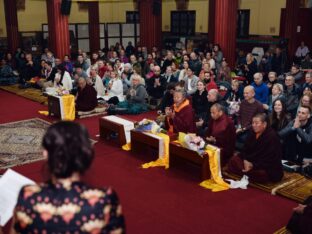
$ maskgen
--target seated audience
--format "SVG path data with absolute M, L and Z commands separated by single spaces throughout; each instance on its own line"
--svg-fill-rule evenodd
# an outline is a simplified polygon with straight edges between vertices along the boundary
M 225 166 L 228 161 L 233 155 L 235 147 L 236 134 L 235 133 L 235 127 L 233 121 L 226 115 L 226 111 L 225 107 L 217 103 L 212 106 L 210 110 L 211 114 L 211 118 L 208 124 L 208 127 L 206 132 L 206 136 L 205 140 L 209 143 L 213 144 L 220 148 L 221 148 L 221 166 Z
M 57 68 L 57 72 L 54 79 L 54 85 L 55 87 L 59 87 L 66 90 L 71 91 L 73 88 L 73 83 L 70 74 L 68 73 L 63 65 L 59 65 Z
M 278 136 L 274 130 L 269 127 L 267 118 L 264 113 L 260 113 L 255 115 L 252 119 L 252 129 L 247 139 L 243 149 L 240 155 L 232 157 L 228 164 L 228 168 L 229 172 L 240 175 L 246 174 L 251 181 L 262 183 L 272 182 L 276 182 L 280 181 L 283 177 L 283 169 L 281 161 L 282 157 L 282 147 Z
M 146 101 L 147 93 L 145 88 L 143 84 L 143 79 L 140 75 L 136 74 L 132 76 L 132 84 L 126 96 L 126 100 L 118 103 L 117 106 L 113 106 L 109 108 L 108 113 L 111 114 L 139 114 L 143 112 L 147 111 L 147 106 Z
M 301 91 L 300 95 L 302 95 L 306 89 L 312 90 L 312 72 L 307 72 L 305 76 L 305 81 L 301 86 L 301 90 L 299 91 Z
M 303 106 L 309 106 L 312 110 L 312 93 L 309 92 L 305 94 L 304 93 L 299 102 L 299 105 L 297 111 L 299 111 L 300 107 Z
M 121 75 L 121 79 L 123 84 L 123 90 L 124 94 L 126 94 L 131 85 L 130 79 L 133 73 L 132 69 L 132 65 L 130 63 L 126 63 L 125 65 L 124 63 L 124 69 Z
M 174 95 L 174 103 L 172 107 L 170 108 L 171 107 L 166 108 L 165 112 L 166 116 L 166 122 L 165 120 L 166 129 L 168 129 L 168 132 L 173 133 L 177 133 L 181 132 L 186 133 L 196 133 L 196 128 L 193 110 L 189 100 L 186 97 L 187 93 L 183 90 L 175 90 Z
M 272 72 L 272 71 L 268 73 L 268 79 L 266 83 L 266 84 L 269 89 L 269 94 L 272 94 L 272 89 L 274 84 L 278 82 L 277 79 L 277 77 L 276 72 Z
M 286 106 L 285 102 L 283 98 L 279 98 L 275 99 L 272 105 L 272 112 L 270 115 L 270 121 L 272 129 L 273 129 L 278 133 L 288 125 L 291 120 L 291 118 L 289 114 L 287 114 L 286 110 Z
M 32 54 L 28 53 L 25 56 L 26 64 L 25 62 L 21 68 L 20 75 L 20 83 L 23 85 L 32 78 L 36 77 L 40 75 L 40 69 L 36 62 L 33 61 L 33 59 Z
M 195 74 L 194 76 L 194 72 L 191 67 L 187 69 L 186 76 L 184 77 L 185 85 L 185 89 L 187 93 L 187 95 L 191 95 L 196 92 L 197 88 L 197 83 L 199 79 Z
M 100 77 L 97 73 L 96 69 L 93 67 L 91 67 L 90 70 L 90 76 L 87 80 L 87 84 L 93 86 L 97 93 L 97 96 L 104 96 L 105 94 L 105 88 L 102 81 Z
M 13 73 L 12 67 L 8 66 L 5 59 L 1 59 L 0 70 L 0 85 L 9 85 L 16 84 L 18 81 L 18 77 L 16 77 Z
M 207 92 L 208 92 L 212 89 L 218 89 L 218 87 L 215 81 L 214 80 L 214 75 L 209 72 L 205 72 L 202 80 L 203 80 L 206 87 Z
M 155 66 L 154 69 L 154 75 L 146 81 L 147 86 L 146 89 L 150 97 L 154 99 L 158 99 L 162 98 L 166 89 L 167 83 L 166 79 L 165 77 L 160 75 L 160 68 L 159 66 Z M 170 65 L 169 67 L 171 68 Z
M 300 63 L 300 61 L 310 52 L 308 47 L 305 44 L 303 40 L 300 44 L 300 45 L 297 49 L 295 55 L 295 60 L 299 65 Z
M 312 158 L 312 121 L 310 117 L 311 113 L 311 108 L 308 106 L 301 106 L 298 111 L 296 118 L 292 121 L 283 129 L 279 133 L 280 137 L 282 138 L 285 143 L 286 148 L 285 150 L 286 156 L 285 154 L 285 159 L 295 162 L 299 164 L 302 164 L 304 158 Z
M 217 77 L 217 81 L 225 81 L 229 83 L 230 84 L 232 79 L 231 74 L 231 70 L 226 61 L 222 61 L 220 69 L 218 71 Z
M 297 109 L 299 102 L 298 97 L 299 93 L 299 89 L 298 88 L 296 83 L 295 85 L 295 80 L 293 76 L 288 76 L 290 75 L 286 76 L 285 83 L 284 96 L 286 101 L 287 111 L 288 112 L 290 113 L 292 117 L 295 117 Z
M 78 91 L 76 97 L 76 111 L 90 111 L 94 110 L 97 105 L 97 93 L 93 86 L 89 85 L 84 78 L 82 78 L 82 77 L 78 79 Z
M 173 95 L 176 87 L 176 83 L 169 83 L 167 86 L 167 88 L 159 106 L 158 105 L 158 109 L 162 112 L 160 113 L 165 113 L 166 106 L 167 107 L 171 107 L 173 104 Z
M 198 57 L 198 56 L 195 52 L 191 52 L 190 55 L 189 65 L 192 70 L 196 76 L 199 76 L 200 72 L 202 68 L 202 64 Z
M 17 203 L 14 212 L 14 218 L 11 233 L 61 233 L 65 232 L 78 233 L 125 233 L 125 223 L 118 197 L 113 188 L 98 188 L 88 185 L 82 181 L 81 177 L 91 166 L 94 156 L 94 150 L 90 141 L 86 128 L 73 122 L 57 122 L 49 127 L 43 138 L 42 144 L 43 148 L 43 154 L 47 161 L 47 167 L 50 179 L 43 184 L 29 185 L 24 186 L 19 193 Z
M 269 90 L 267 86 L 263 81 L 263 77 L 262 73 L 255 73 L 254 76 L 254 81 L 251 85 L 254 87 L 255 93 L 255 99 L 262 103 L 263 104 L 267 104 L 268 102 Z
M 179 74 L 178 81 L 184 80 L 184 77 L 188 76 L 187 75 L 187 71 L 189 67 L 189 64 L 186 60 L 185 62 L 184 60 L 183 65 L 182 69 L 181 69 Z
M 70 58 L 69 55 L 65 55 L 63 59 L 63 63 L 62 63 L 64 66 L 66 70 L 67 71 L 71 74 L 73 74 L 73 65 L 71 61 L 70 62 Z
M 172 64 L 171 66 L 167 66 L 166 71 L 162 76 L 164 79 L 165 81 L 166 79 L 166 85 L 173 82 L 174 83 L 178 81 L 178 80 L 174 75 L 172 69 Z
M 47 61 L 44 65 L 45 68 L 44 73 L 44 80 L 39 80 L 37 83 L 39 87 L 40 87 L 44 90 L 49 87 L 53 87 L 54 85 L 54 83 L 55 77 L 58 71 L 57 67 L 52 67 L 52 66 L 51 62 Z
M 293 209 L 293 213 L 292 216 L 288 222 L 286 228 L 288 232 L 286 233 L 297 234 L 308 234 L 312 233 L 312 221 L 311 223 L 312 217 L 312 196 L 309 196 L 304 202 Z
M 268 112 L 271 112 L 272 110 L 272 104 L 273 104 L 275 100 L 280 99 L 284 99 L 283 92 L 283 88 L 282 84 L 276 83 L 273 86 L 272 90 L 272 94 L 270 95 L 268 99 L 268 103 L 267 104 L 263 104 L 263 108 Z
M 109 83 L 108 84 L 108 90 L 107 97 L 108 103 L 115 104 L 115 105 L 119 103 L 120 102 L 124 101 L 123 89 L 123 85 L 121 80 L 119 77 L 117 72 L 116 71 L 112 71 L 111 74 L 111 78 Z
M 244 89 L 244 100 L 241 102 L 239 111 L 238 116 L 238 124 L 236 132 L 237 134 L 238 148 L 241 148 L 242 144 L 244 144 L 252 124 L 252 119 L 256 114 L 265 112 L 264 111 L 263 106 L 260 102 L 255 99 L 255 92 L 253 86 L 246 86 Z
M 88 69 L 90 65 L 89 63 L 88 65 L 88 63 L 83 56 L 83 54 L 79 54 L 81 55 L 78 55 L 76 63 L 76 67 L 77 66 L 81 67 L 84 72 L 86 72 Z
M 304 69 L 312 69 L 312 64 L 311 53 L 308 53 L 305 57 L 301 62 L 301 68 Z

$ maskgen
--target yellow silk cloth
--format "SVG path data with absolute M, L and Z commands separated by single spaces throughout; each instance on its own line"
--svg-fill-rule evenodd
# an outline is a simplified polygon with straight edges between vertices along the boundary
M 126 151 L 130 151 L 131 149 L 131 143 L 128 143 L 124 145 L 123 144 L 122 149 Z
M 75 119 L 75 97 L 72 95 L 65 95 L 61 96 L 62 101 L 59 103 L 63 103 L 62 104 L 61 110 L 63 107 L 63 112 L 64 116 L 62 116 L 62 117 L 63 120 L 67 120 L 71 121 Z
M 163 139 L 163 146 L 164 150 L 163 151 L 163 155 L 159 155 L 159 157 L 157 160 L 149 162 L 149 163 L 142 164 L 142 168 L 146 169 L 147 168 L 153 167 L 164 166 L 167 170 L 169 167 L 169 145 L 170 139 L 168 135 L 163 133 L 155 133 L 155 134 Z
M 163 140 L 163 155 L 159 155 L 159 157 L 157 160 L 149 162 L 149 163 L 142 164 L 142 168 L 146 169 L 147 168 L 160 166 L 164 166 L 167 170 L 169 167 L 169 145 L 170 139 L 168 135 L 161 133 L 153 133 L 156 135 L 162 138 Z M 123 150 L 127 151 L 131 150 L 131 143 L 128 143 L 122 146 L 122 148 Z
M 38 111 L 40 115 L 41 114 L 47 116 L 49 115 L 49 112 L 47 111 Z
M 222 179 L 221 174 L 221 169 L 218 161 L 218 157 L 220 157 L 219 153 L 220 153 L 219 149 L 213 146 L 209 145 L 208 145 L 205 150 L 207 154 L 209 161 L 209 165 L 211 174 L 211 178 L 200 183 L 200 186 L 212 190 L 212 192 L 216 192 L 220 191 L 227 190 L 230 188 L 229 184 L 228 184 Z

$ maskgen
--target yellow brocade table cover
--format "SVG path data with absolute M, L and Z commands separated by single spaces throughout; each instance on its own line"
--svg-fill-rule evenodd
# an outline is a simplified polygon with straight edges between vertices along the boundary
M 225 182 L 222 178 L 220 165 L 218 161 L 218 158 L 220 158 L 220 151 L 221 150 L 216 147 L 209 145 L 207 145 L 205 150 L 207 154 L 209 161 L 209 165 L 211 174 L 211 178 L 200 183 L 200 187 L 201 186 L 205 188 L 210 189 L 214 192 L 222 191 L 224 190 L 228 190 L 231 186 Z
M 62 120 L 69 120 L 71 121 L 75 119 L 75 97 L 72 95 L 63 95 L 65 96 L 61 96 L 60 102 L 61 110 L 63 109 L 62 118 Z
M 159 155 L 159 157 L 157 160 L 142 164 L 142 168 L 146 169 L 146 168 L 162 166 L 166 168 L 167 170 L 169 167 L 169 144 L 170 140 L 169 136 L 163 133 L 152 133 L 155 135 L 162 138 L 163 142 L 163 154 L 161 155 Z M 124 150 L 127 151 L 131 150 L 131 143 L 129 143 L 122 146 L 123 151 Z

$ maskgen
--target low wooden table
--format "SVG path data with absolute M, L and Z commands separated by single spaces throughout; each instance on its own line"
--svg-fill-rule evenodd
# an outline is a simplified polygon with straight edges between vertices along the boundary
M 60 101 L 58 97 L 50 95 L 48 95 L 48 106 L 49 116 L 53 116 L 59 118 L 61 118 L 61 116 Z
M 159 145 L 159 139 L 157 139 L 157 138 L 140 131 L 136 131 L 135 129 L 130 131 L 131 135 L 131 149 L 133 152 L 137 152 L 141 151 L 147 147 L 148 147 L 155 149 L 158 153 Z M 169 135 L 170 141 L 175 140 L 176 140 L 177 136 L 178 135 L 172 134 L 174 135 Z
M 126 144 L 127 142 L 124 127 L 124 125 L 120 123 L 115 122 L 105 118 L 106 117 L 103 117 L 99 119 L 100 135 L 101 138 L 106 139 L 110 139 L 112 133 L 116 133 L 118 134 L 117 139 L 119 145 L 122 146 Z
M 204 155 L 203 157 L 199 156 L 197 152 L 188 149 L 183 147 L 178 143 L 174 142 L 170 142 L 169 147 L 169 151 L 170 155 L 169 160 L 169 164 L 170 168 L 175 166 L 177 160 L 182 160 L 190 162 L 201 167 L 201 180 L 205 180 L 210 178 L 210 173 L 209 162 L 208 157 Z

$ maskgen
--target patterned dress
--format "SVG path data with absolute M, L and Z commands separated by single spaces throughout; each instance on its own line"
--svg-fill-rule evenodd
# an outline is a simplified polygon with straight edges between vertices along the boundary
M 40 186 L 36 185 L 28 186 L 23 187 L 19 195 L 15 211 L 15 223 L 14 227 L 17 233 L 90 233 L 94 234 L 101 233 L 125 233 L 125 226 L 124 219 L 117 195 L 111 188 L 103 189 L 93 188 L 81 182 L 76 182 L 65 184 L 58 183 L 56 184 L 49 182 Z

